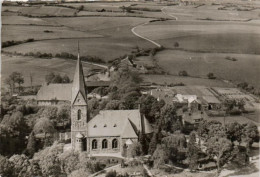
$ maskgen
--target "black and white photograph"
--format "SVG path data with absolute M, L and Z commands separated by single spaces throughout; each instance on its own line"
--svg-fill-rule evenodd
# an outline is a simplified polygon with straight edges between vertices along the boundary
M 1 88 L 0 115 L 0 177 L 260 177 L 259 153 L 260 127 L 260 0 L 1 0 L 1 55 L 0 84 Z

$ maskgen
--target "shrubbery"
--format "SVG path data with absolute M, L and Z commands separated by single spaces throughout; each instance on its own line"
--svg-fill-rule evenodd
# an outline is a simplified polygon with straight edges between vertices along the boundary
M 9 46 L 18 45 L 24 43 L 30 42 L 34 42 L 34 39 L 33 38 L 29 38 L 29 39 L 21 41 L 17 41 L 11 40 L 13 41 L 8 41 L 2 42 L 2 48 L 9 47 Z

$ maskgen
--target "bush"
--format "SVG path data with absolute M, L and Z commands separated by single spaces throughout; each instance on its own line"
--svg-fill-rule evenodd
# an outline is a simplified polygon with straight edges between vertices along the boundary
M 188 76 L 188 75 L 187 71 L 184 70 L 179 72 L 179 76 Z
M 113 171 L 109 171 L 106 175 L 105 177 L 117 177 L 117 174 L 115 170 L 111 170 Z
M 213 73 L 208 73 L 207 75 L 208 79 L 216 79 L 216 78 Z

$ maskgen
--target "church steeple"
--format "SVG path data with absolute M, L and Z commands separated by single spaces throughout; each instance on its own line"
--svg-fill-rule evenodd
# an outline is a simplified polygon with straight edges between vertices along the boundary
M 78 43 L 78 56 L 77 61 L 76 68 L 73 81 L 72 92 L 72 98 L 71 103 L 72 105 L 75 101 L 75 100 L 79 94 L 81 94 L 86 102 L 87 98 L 87 95 L 85 87 L 85 81 L 84 76 L 83 69 L 79 54 L 79 41 Z

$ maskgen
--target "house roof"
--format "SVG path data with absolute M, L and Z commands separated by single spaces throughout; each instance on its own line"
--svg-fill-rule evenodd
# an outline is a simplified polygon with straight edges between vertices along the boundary
M 129 120 L 127 122 L 126 120 L 125 128 L 124 126 L 123 131 L 121 135 L 122 138 L 138 138 L 138 137 L 135 131 L 134 130 L 133 126 L 132 125 Z
M 108 87 L 110 85 L 110 81 L 87 81 L 86 83 L 87 87 Z
M 207 103 L 215 103 L 220 104 L 221 102 L 214 96 L 202 96 L 203 101 L 205 101 Z
M 139 131 L 142 129 L 141 126 L 141 115 L 139 111 L 140 110 L 102 110 L 104 111 L 100 111 L 98 115 L 97 115 L 88 122 L 88 136 L 92 137 L 107 136 L 124 136 L 124 138 L 132 138 L 137 136 L 137 134 L 136 130 Z M 145 128 L 145 133 L 150 133 L 151 130 L 150 125 L 143 125 L 147 128 Z M 144 121 L 144 124 L 150 124 L 146 121 Z
M 72 84 L 51 84 L 47 85 L 43 85 L 38 92 L 36 97 L 38 101 L 45 100 L 55 100 L 53 99 L 64 101 L 71 101 L 71 92 Z
M 63 83 L 54 84 L 50 83 L 52 84 L 42 86 L 37 94 L 36 98 L 38 101 L 51 100 L 55 99 L 61 101 L 71 101 L 72 89 L 72 83 L 67 84 Z M 109 85 L 110 82 L 98 81 L 93 82 L 89 81 L 91 82 L 86 82 L 87 87 L 102 86 Z

